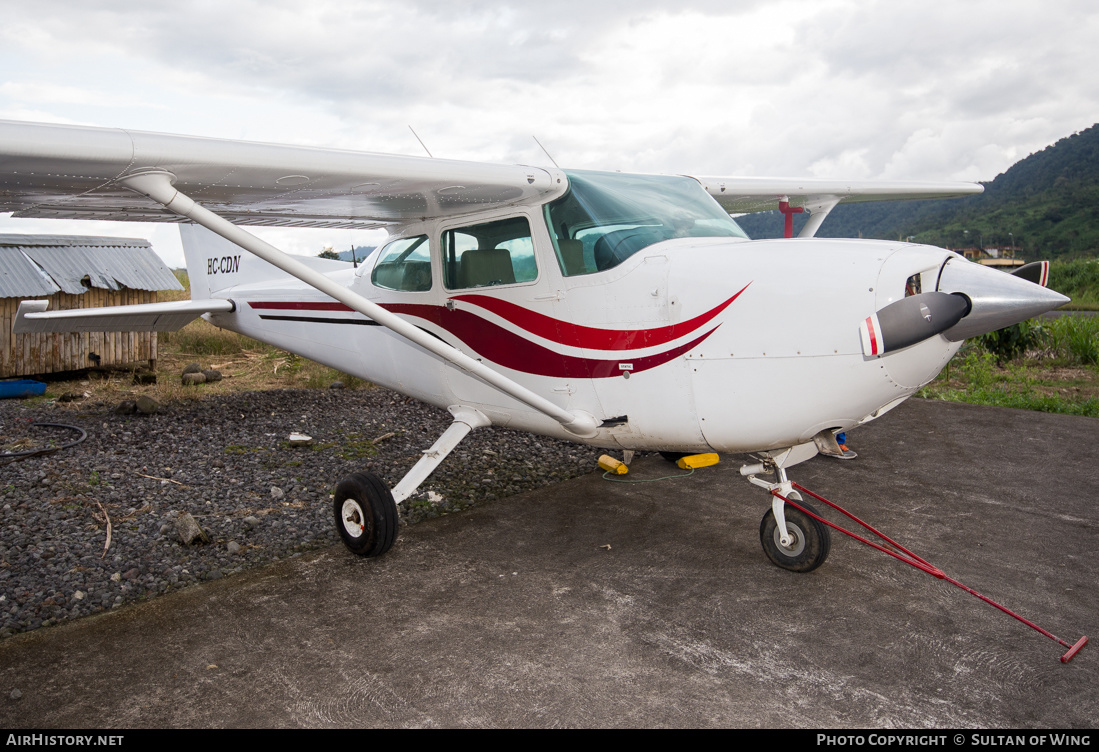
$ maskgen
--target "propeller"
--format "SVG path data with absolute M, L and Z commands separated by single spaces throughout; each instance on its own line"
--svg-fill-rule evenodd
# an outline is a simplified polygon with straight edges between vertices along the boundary
M 859 327 L 864 354 L 869 357 L 886 354 L 918 343 L 952 328 L 970 312 L 971 303 L 964 295 L 939 292 L 929 292 L 906 297 L 890 304 L 865 319 Z
M 938 334 L 954 342 L 1003 328 L 1059 307 L 1070 301 L 1067 297 L 1044 287 L 1039 283 L 1048 281 L 1048 262 L 1037 262 L 1021 267 L 1012 274 L 958 258 L 950 258 L 942 267 L 936 291 L 909 296 L 891 303 L 865 319 L 859 327 L 863 350 L 866 357 L 879 356 L 914 345 Z

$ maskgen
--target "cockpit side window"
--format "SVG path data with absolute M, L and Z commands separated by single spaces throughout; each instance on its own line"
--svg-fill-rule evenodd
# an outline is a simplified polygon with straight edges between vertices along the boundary
M 538 275 L 529 221 L 522 216 L 448 230 L 443 233 L 444 283 L 447 289 L 459 289 L 533 282 Z
M 564 276 L 589 274 L 613 268 L 645 247 L 671 238 L 688 237 L 732 237 L 746 239 L 746 235 L 735 222 L 694 179 L 670 176 L 645 176 L 590 172 L 568 172 L 570 190 L 562 197 L 546 205 L 544 213 Z
M 399 291 L 416 292 L 429 291 L 432 286 L 432 278 L 430 260 L 430 245 L 428 236 L 421 235 L 412 237 L 396 239 L 383 248 L 371 275 L 371 281 L 376 287 Z

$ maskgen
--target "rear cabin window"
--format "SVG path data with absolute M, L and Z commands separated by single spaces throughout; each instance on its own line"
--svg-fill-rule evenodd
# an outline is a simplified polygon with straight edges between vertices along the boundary
M 447 289 L 463 289 L 531 282 L 535 280 L 538 274 L 529 222 L 526 217 L 514 217 L 445 231 L 443 235 L 444 283 Z
M 397 239 L 388 244 L 383 248 L 378 261 L 372 272 L 371 281 L 376 287 L 393 290 L 415 292 L 431 290 L 432 278 L 430 264 L 430 244 L 426 235 Z

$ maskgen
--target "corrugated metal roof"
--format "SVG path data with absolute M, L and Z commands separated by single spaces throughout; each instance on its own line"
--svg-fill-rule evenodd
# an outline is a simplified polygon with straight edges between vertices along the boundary
M 15 297 L 35 297 L 52 295 L 60 289 L 41 269 L 22 253 L 19 248 L 8 248 L 0 247 L 0 298 Z
M 81 282 L 86 278 L 92 287 L 113 290 L 124 288 L 155 291 L 183 289 L 177 279 L 154 252 L 148 241 L 143 239 L 83 236 L 29 235 L 0 234 L 0 298 L 50 295 L 59 291 L 80 295 L 88 288 Z

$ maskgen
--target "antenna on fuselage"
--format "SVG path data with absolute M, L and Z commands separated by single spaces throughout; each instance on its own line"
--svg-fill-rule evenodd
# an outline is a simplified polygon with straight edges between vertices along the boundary
M 555 166 L 560 169 L 559 165 L 556 162 L 552 156 L 548 151 L 537 138 L 537 137 L 532 135 L 532 137 L 538 145 Z
M 428 149 L 422 140 L 414 130 L 410 124 L 408 127 L 413 134 L 427 153 L 429 157 L 433 158 L 433 156 Z
M 357 268 L 357 263 L 356 248 L 353 242 L 351 245 L 351 249 L 353 264 L 353 268 Z

